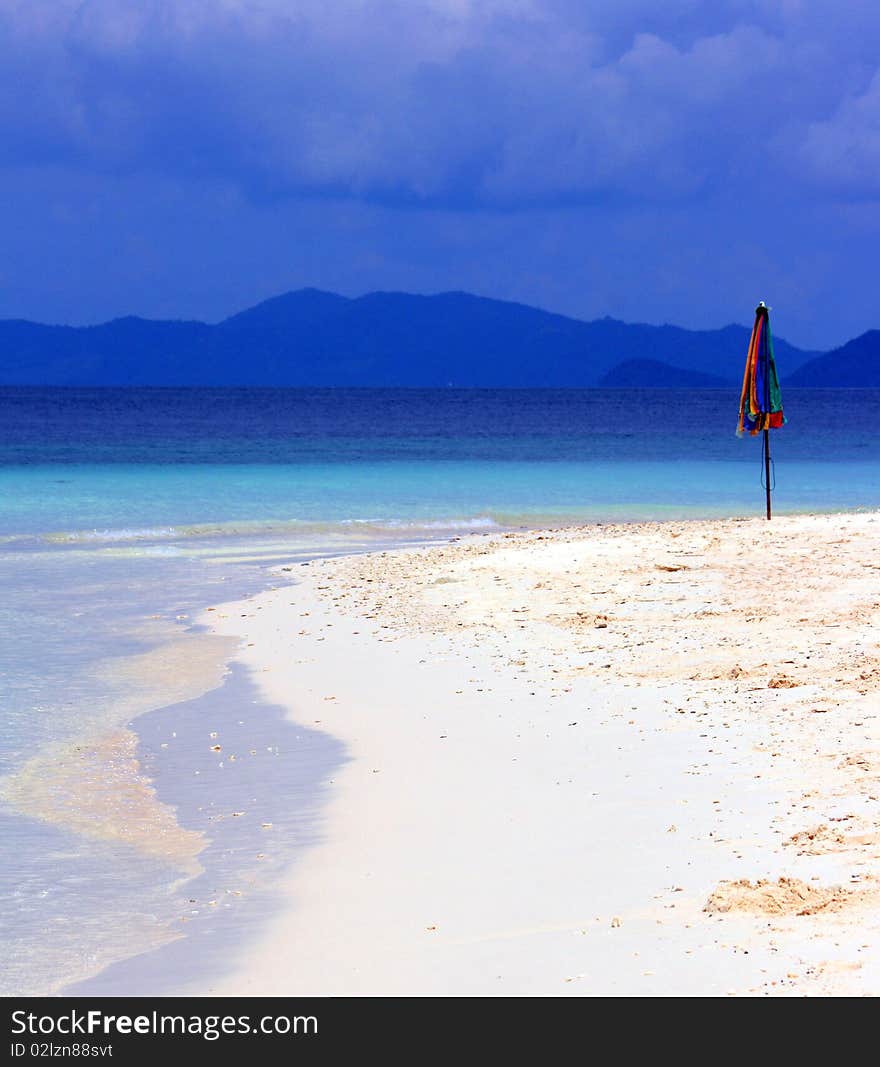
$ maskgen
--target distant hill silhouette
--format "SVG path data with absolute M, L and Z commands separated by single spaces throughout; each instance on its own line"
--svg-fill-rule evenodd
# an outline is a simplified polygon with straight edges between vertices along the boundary
M 428 296 L 383 291 L 352 299 L 312 288 L 276 296 L 214 325 L 187 321 L 155 321 L 129 317 L 90 327 L 47 326 L 19 320 L 0 321 L 0 384 L 47 385 L 136 385 L 564 387 L 605 385 L 698 387 L 739 386 L 750 329 L 735 324 L 716 330 L 694 331 L 668 325 L 628 324 L 609 318 L 586 322 L 519 304 L 454 292 Z M 824 361 L 836 355 L 802 351 L 776 337 L 776 354 L 783 386 L 829 384 Z M 876 353 L 880 348 L 880 334 L 874 331 L 838 350 L 835 367 L 847 366 L 867 384 L 880 385 Z
M 731 384 L 729 380 L 719 376 L 681 368 L 657 360 L 643 359 L 632 359 L 620 363 L 600 378 L 598 385 L 602 387 L 625 388 L 722 388 Z
M 807 361 L 790 376 L 789 384 L 793 386 L 866 387 L 880 388 L 880 330 L 871 330 L 850 341 L 838 348 Z

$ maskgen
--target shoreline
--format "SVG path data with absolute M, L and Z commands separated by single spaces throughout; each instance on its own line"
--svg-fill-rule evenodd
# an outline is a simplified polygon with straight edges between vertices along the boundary
M 280 877 L 290 871 L 320 836 L 322 798 L 325 780 L 343 758 L 341 747 L 328 736 L 293 724 L 279 707 L 264 702 L 250 674 L 233 657 L 222 685 L 189 701 L 143 713 L 131 726 L 138 736 L 138 756 L 141 773 L 152 782 L 158 801 L 168 806 L 181 830 L 202 838 L 197 871 L 182 879 L 165 900 L 164 940 L 135 955 L 116 960 L 90 976 L 68 984 L 58 992 L 68 996 L 114 996 L 121 990 L 128 996 L 177 996 L 205 988 L 212 975 L 230 970 L 242 947 L 254 938 L 279 907 L 276 888 Z M 218 743 L 225 750 L 217 755 L 211 748 Z
M 880 986 L 870 950 L 878 945 L 875 781 L 877 650 L 869 631 L 880 604 L 871 558 L 880 544 L 880 518 L 849 513 L 759 520 L 688 520 L 462 537 L 448 544 L 315 561 L 295 570 L 300 582 L 258 595 L 201 621 L 246 644 L 241 656 L 268 702 L 283 705 L 293 721 L 331 733 L 351 756 L 330 782 L 324 836 L 284 881 L 288 904 L 232 974 L 213 982 L 207 994 L 355 994 L 590 995 L 875 992 Z M 828 676 L 848 656 L 864 669 Z M 810 653 L 811 640 L 830 644 Z
M 169 991 L 218 970 L 201 959 L 227 957 L 240 936 L 251 937 L 248 921 L 260 924 L 280 862 L 297 857 L 312 829 L 286 814 L 283 805 L 313 813 L 325 767 L 334 763 L 336 747 L 332 739 L 316 738 L 318 749 L 276 708 L 266 707 L 236 664 L 237 638 L 218 638 L 193 624 L 193 618 L 221 598 L 245 596 L 279 583 L 264 565 L 260 546 L 250 546 L 249 560 L 225 557 L 201 567 L 181 559 L 136 558 L 134 563 L 94 553 L 84 577 L 93 584 L 81 590 L 82 566 L 65 585 L 65 569 L 50 552 L 37 556 L 43 587 L 62 577 L 51 605 L 27 602 L 27 590 L 12 606 L 58 658 L 68 655 L 68 676 L 43 683 L 41 707 L 63 713 L 35 726 L 26 746 L 14 715 L 25 716 L 25 701 L 8 709 L 7 738 L 20 746 L 0 782 L 5 832 L 13 856 L 2 889 L 12 923 L 5 942 L 10 961 L 4 987 L 10 995 L 94 994 L 95 990 Z M 242 869 L 251 867 L 238 819 L 223 819 L 223 813 L 243 809 L 250 764 L 260 764 L 262 818 L 275 824 L 272 853 L 247 880 L 230 859 L 240 852 Z M 240 761 L 219 768 L 208 734 L 219 730 L 250 739 Z M 282 760 L 249 751 L 280 743 L 286 748 Z M 197 929 L 199 942 L 188 954 L 180 931 Z M 283 560 L 295 560 L 303 547 L 290 544 Z M 164 977 L 154 959 L 174 960 Z M 217 928 L 217 937 L 202 935 L 207 925 Z M 16 681 L 30 682 L 26 664 Z M 262 898 L 256 909 L 247 906 L 256 894 Z M 306 766 L 298 749 L 312 753 Z

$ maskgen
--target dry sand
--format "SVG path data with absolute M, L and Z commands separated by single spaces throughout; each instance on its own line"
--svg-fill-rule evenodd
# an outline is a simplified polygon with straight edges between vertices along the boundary
M 880 992 L 880 514 L 620 525 L 466 538 L 449 545 L 313 562 L 290 570 L 295 584 L 207 614 L 216 632 L 235 635 L 268 700 L 285 705 L 293 718 L 344 739 L 351 758 L 334 780 L 320 843 L 289 876 L 287 908 L 211 992 L 255 994 L 856 994 Z M 255 827 L 255 850 L 271 847 Z

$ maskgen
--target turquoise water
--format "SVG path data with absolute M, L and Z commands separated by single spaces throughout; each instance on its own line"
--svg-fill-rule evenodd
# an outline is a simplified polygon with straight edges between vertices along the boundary
M 277 709 L 261 707 L 246 678 L 222 670 L 234 649 L 207 643 L 192 622 L 198 610 L 280 582 L 268 565 L 296 566 L 310 557 L 478 531 L 575 522 L 763 514 L 759 441 L 734 437 L 737 398 L 725 392 L 541 391 L 62 390 L 0 390 L 0 798 L 0 826 L 10 859 L 0 872 L 6 993 L 47 992 L 106 973 L 125 990 L 169 991 L 162 967 L 184 976 L 201 958 L 222 966 L 218 944 L 231 943 L 270 909 L 273 880 L 316 837 L 322 784 L 345 755 L 331 739 L 295 729 Z M 880 509 L 880 391 L 796 391 L 784 396 L 790 424 L 773 436 L 776 512 Z M 268 864 L 253 872 L 246 825 L 213 818 L 244 798 L 262 821 L 277 826 Z M 208 732 L 245 731 L 251 760 L 221 769 L 210 757 Z M 138 842 L 115 830 L 134 821 L 140 826 Z
M 165 466 L 120 464 L 109 466 L 80 465 L 63 468 L 44 466 L 0 469 L 3 536 L 32 534 L 68 541 L 166 541 L 188 536 L 254 534 L 360 523 L 381 528 L 528 525 L 541 521 L 615 520 L 760 513 L 763 500 L 759 463 L 678 458 L 673 461 L 516 461 L 458 460 L 365 462 L 358 464 L 314 464 L 300 470 L 270 465 Z M 777 459 L 776 507 L 780 511 L 851 509 L 878 505 L 877 460 L 847 461 L 843 479 L 840 464 L 823 460 Z M 754 442 L 745 442 L 742 449 L 759 452 Z
M 354 523 L 400 526 L 515 525 L 535 522 L 761 513 L 760 441 L 734 437 L 737 397 L 724 391 L 695 392 L 588 390 L 553 391 L 359 390 L 18 390 L 0 390 L 0 536 L 27 535 L 122 541 L 246 533 Z M 785 397 L 790 424 L 773 435 L 777 508 L 782 511 L 878 506 L 880 390 L 798 390 Z

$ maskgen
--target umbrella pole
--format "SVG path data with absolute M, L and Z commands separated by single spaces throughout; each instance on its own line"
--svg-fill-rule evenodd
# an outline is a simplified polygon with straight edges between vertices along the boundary
M 764 456 L 766 499 L 766 514 L 767 520 L 771 520 L 771 477 L 770 468 L 771 464 L 770 453 L 770 440 L 769 429 L 765 428 L 763 432 L 764 436 Z

